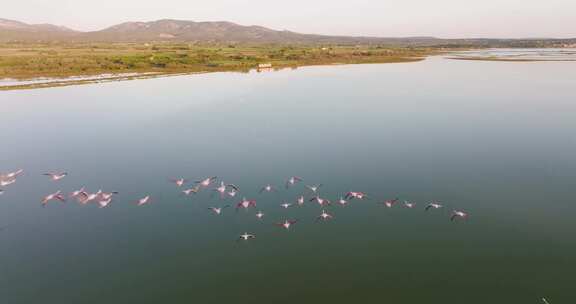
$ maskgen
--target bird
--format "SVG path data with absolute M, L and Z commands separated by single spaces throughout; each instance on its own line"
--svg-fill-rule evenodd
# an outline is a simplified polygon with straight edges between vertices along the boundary
M 404 201 L 404 206 L 408 208 L 412 208 L 416 205 L 413 203 L 408 201 Z
M 468 214 L 464 212 L 460 211 L 454 210 L 451 217 L 451 221 L 453 221 L 457 218 L 466 219 L 468 218 Z
M 394 206 L 398 201 L 400 199 L 396 198 L 394 199 L 390 200 L 386 200 L 385 202 L 382 203 L 387 207 L 390 208 Z
M 49 176 L 52 181 L 58 181 L 62 179 L 68 175 L 68 173 L 64 172 L 60 173 L 45 173 L 42 175 Z
M 246 241 L 250 239 L 255 238 L 255 235 L 251 234 L 248 234 L 246 231 L 245 233 L 240 235 L 238 239 L 238 241 L 242 240 Z
M 22 174 L 24 170 L 23 169 L 19 169 L 16 171 L 8 173 L 5 175 L 2 176 L 8 179 L 16 178 L 18 175 Z M 2 175 L 0 173 L 0 175 L 1 177 Z
M 5 179 L 0 179 L 0 186 L 4 187 L 15 183 L 16 182 L 16 178 L 7 178 Z
M 171 182 L 175 183 L 177 187 L 181 187 L 188 181 L 183 178 L 180 178 L 176 179 L 170 179 Z
M 100 195 L 100 196 L 102 200 L 106 200 L 111 199 L 113 195 L 120 193 L 116 191 L 112 191 L 114 192 L 104 193 L 103 191 Z
M 226 192 L 226 188 L 227 188 L 223 181 L 221 181 L 219 186 L 212 190 L 218 192 L 220 194 L 220 198 L 223 198 Z
M 229 205 L 225 205 L 225 206 L 219 208 L 215 207 L 209 207 L 208 209 L 212 211 L 216 215 L 221 215 L 222 212 L 224 208 L 230 207 Z
M 250 207 L 256 207 L 256 201 L 254 200 L 248 200 L 245 198 L 243 198 L 236 206 L 236 210 L 238 210 L 240 208 L 248 209 Z
M 112 201 L 112 198 L 111 197 L 107 199 L 103 199 L 98 201 L 99 207 L 100 208 L 104 208 L 109 206 Z
M 183 193 L 188 196 L 193 193 L 196 194 L 200 190 L 200 186 L 198 185 L 195 186 L 195 187 L 188 189 L 183 190 L 182 193 Z
M 321 186 L 322 188 L 322 184 L 318 184 L 320 185 L 306 185 L 306 189 L 307 188 L 311 191 L 313 192 L 311 193 L 317 193 L 317 191 L 318 191 Z
M 305 200 L 304 196 L 299 196 L 301 197 L 298 197 L 296 201 L 299 206 L 300 206 L 304 205 L 305 201 Z
M 276 191 L 276 189 L 271 185 L 269 184 L 265 186 L 260 189 L 259 193 L 268 192 Z
M 102 190 L 98 190 L 98 192 L 94 193 L 88 193 L 84 191 L 80 193 L 78 197 L 78 201 L 82 204 L 86 204 L 97 199 L 102 194 Z
M 233 189 L 229 191 L 228 190 L 227 195 L 230 197 L 235 197 L 238 192 L 236 189 Z
M 444 207 L 440 204 L 435 202 L 428 204 L 426 208 L 424 209 L 427 211 L 431 208 L 438 209 Z
M 78 190 L 74 191 L 71 193 L 70 193 L 69 197 L 71 198 L 75 198 L 81 195 L 81 193 L 85 191 L 85 189 L 86 188 L 82 187 Z
M 229 195 L 230 197 L 234 197 L 238 191 L 239 189 L 236 185 L 232 184 L 226 184 L 222 181 L 221 181 L 219 186 L 213 190 L 219 193 L 221 198 L 224 198 L 225 195 Z M 227 193 L 227 189 L 231 188 L 229 189 L 232 189 L 228 192 Z
M 137 206 L 141 206 L 149 203 L 151 199 L 150 196 L 146 196 L 146 197 L 140 199 L 136 202 L 137 204 Z
M 340 197 L 340 200 L 339 198 L 338 203 L 342 206 L 344 206 L 348 204 L 350 202 L 342 197 Z
M 194 182 L 196 183 L 203 187 L 207 187 L 218 178 L 215 176 L 213 177 L 209 177 L 199 181 Z
M 362 192 L 355 192 L 351 191 L 347 193 L 346 194 L 344 197 L 346 199 L 359 199 L 361 200 L 368 197 L 367 194 L 366 194 Z
M 322 198 L 318 195 L 313 197 L 309 200 L 310 202 L 315 201 L 322 206 L 326 205 L 330 205 L 331 204 L 330 200 Z
M 65 202 L 65 199 L 61 191 L 57 191 L 57 192 L 50 194 L 46 196 L 42 199 L 42 205 L 45 206 L 46 206 L 49 201 L 54 200 L 58 200 L 62 202 Z
M 298 220 L 285 220 L 285 221 L 280 223 L 276 223 L 276 225 L 284 228 L 288 230 L 291 226 L 298 222 Z
M 292 203 L 282 203 L 280 206 L 286 209 L 293 205 Z
M 262 219 L 264 217 L 264 213 L 262 211 L 258 211 L 256 214 L 256 216 L 258 219 Z
M 302 178 L 295 176 L 291 176 L 287 181 L 285 186 L 287 189 L 294 185 L 298 182 L 302 181 Z
M 316 221 L 323 220 L 328 220 L 333 218 L 333 216 L 325 211 L 326 210 L 322 210 L 322 213 L 317 217 Z

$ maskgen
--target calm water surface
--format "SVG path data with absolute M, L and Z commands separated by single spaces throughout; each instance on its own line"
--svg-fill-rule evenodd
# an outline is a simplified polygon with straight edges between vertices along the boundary
M 0 303 L 294 303 L 540 303 L 543 296 L 552 304 L 575 303 L 576 232 L 576 62 L 509 63 L 448 60 L 437 57 L 418 63 L 313 67 L 270 73 L 220 73 L 24 91 L 0 92 L 0 171 L 27 170 L 0 198 L 0 255 Z M 221 217 L 211 216 L 206 207 L 236 203 L 213 198 L 206 192 L 191 198 L 182 197 L 168 178 L 181 176 L 192 179 L 214 175 L 239 185 L 247 198 L 255 198 L 267 217 L 259 223 L 253 210 L 237 213 L 230 207 Z M 336 200 L 346 190 L 368 191 L 374 200 L 327 208 L 336 218 L 328 223 L 313 222 L 322 209 L 316 204 L 285 210 L 278 205 L 284 200 L 292 201 L 304 191 L 303 185 L 271 194 L 256 193 L 267 182 L 281 186 L 290 175 L 303 176 L 308 184 L 323 183 L 322 195 Z M 56 190 L 71 191 L 81 187 L 121 191 L 110 208 L 73 204 L 40 206 L 40 197 Z M 384 208 L 375 202 L 396 197 L 417 202 L 416 209 Z M 70 171 L 70 176 L 57 184 L 39 174 L 54 170 Z M 470 213 L 469 222 L 449 222 L 449 211 L 459 208 Z M 286 218 L 300 219 L 290 232 L 274 227 L 273 223 Z M 426 213 L 423 207 L 433 199 L 445 203 L 446 209 Z M 150 205 L 137 208 L 133 202 L 149 193 L 155 201 Z M 257 235 L 254 241 L 237 243 L 235 237 L 246 231 Z

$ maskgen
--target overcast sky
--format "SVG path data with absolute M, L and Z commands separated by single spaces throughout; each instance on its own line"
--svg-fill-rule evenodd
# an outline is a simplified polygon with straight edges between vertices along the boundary
M 167 18 L 200 21 L 230 21 L 245 25 L 260 25 L 280 30 L 285 29 L 305 33 L 382 36 L 433 36 L 450 38 L 463 37 L 576 37 L 576 0 L 346 0 L 179 0 L 2 0 L 0 7 L 0 18 L 13 19 L 29 23 L 50 23 L 67 26 L 79 30 L 95 30 L 126 21 L 148 21 Z

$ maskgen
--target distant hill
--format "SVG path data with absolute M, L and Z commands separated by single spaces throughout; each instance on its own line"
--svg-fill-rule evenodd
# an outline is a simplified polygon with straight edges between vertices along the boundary
M 417 37 L 395 38 L 365 37 L 335 36 L 295 33 L 290 31 L 281 31 L 269 29 L 261 26 L 245 26 L 223 21 L 215 22 L 200 22 L 166 19 L 148 22 L 128 22 L 112 26 L 103 30 L 88 32 L 81 32 L 72 30 L 65 27 L 47 24 L 33 25 L 6 19 L 0 19 L 0 42 L 15 41 L 29 42 L 34 41 L 43 42 L 58 41 L 121 42 L 161 42 L 165 41 L 184 42 L 242 43 L 267 44 L 366 44 L 423 46 L 428 45 L 444 45 L 448 46 L 461 45 L 496 46 L 537 46 L 535 41 L 549 41 L 529 39 L 522 40 L 500 39 L 440 39 L 432 37 Z M 576 44 L 576 39 L 571 42 Z

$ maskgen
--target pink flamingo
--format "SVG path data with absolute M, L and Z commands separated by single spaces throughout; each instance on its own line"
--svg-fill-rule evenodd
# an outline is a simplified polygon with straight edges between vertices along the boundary
M 221 215 L 222 212 L 224 208 L 230 207 L 229 205 L 225 205 L 225 206 L 219 208 L 215 207 L 209 207 L 208 209 L 212 211 L 215 215 Z
M 245 233 L 240 235 L 238 239 L 238 241 L 242 240 L 247 241 L 247 240 L 255 238 L 255 235 L 251 234 L 248 234 L 246 231 Z
M 140 206 L 145 205 L 149 203 L 150 203 L 151 199 L 151 197 L 149 196 L 145 196 L 147 197 L 142 198 L 137 201 L 137 206 Z
M 346 193 L 347 194 L 343 197 L 346 199 L 358 199 L 363 200 L 361 199 L 367 198 L 367 194 L 366 194 L 362 192 L 354 192 L 353 191 Z
M 45 207 L 49 201 L 54 200 L 58 200 L 62 202 L 64 202 L 66 201 L 61 191 L 57 191 L 57 192 L 50 194 L 44 197 L 42 201 L 42 205 Z
M 49 176 L 52 181 L 57 181 L 62 179 L 68 175 L 68 173 L 65 172 L 61 173 L 46 173 L 42 175 Z
M 318 216 L 316 221 L 323 220 L 329 220 L 333 218 L 333 216 L 325 211 L 326 210 L 322 210 L 322 213 Z
M 260 211 L 259 210 L 256 214 L 256 216 L 258 219 L 262 219 L 264 217 L 264 213 Z
M 248 209 L 250 207 L 256 207 L 256 201 L 254 200 L 248 200 L 245 198 L 244 198 L 237 204 L 236 209 L 237 210 L 240 208 Z
M 451 221 L 453 221 L 457 218 L 466 219 L 468 218 L 468 214 L 464 212 L 460 211 L 454 210 L 451 217 Z
M 199 181 L 194 182 L 196 183 L 203 187 L 207 187 L 218 178 L 215 175 L 214 177 L 210 177 Z
M 290 187 L 295 185 L 297 182 L 301 182 L 302 180 L 302 178 L 295 176 L 293 176 L 289 178 L 286 183 L 286 188 L 290 188 Z
M 287 231 L 293 225 L 299 221 L 297 220 L 285 220 L 284 222 L 280 223 L 276 223 L 276 225 L 285 228 Z
M 319 204 L 321 205 L 319 206 L 329 205 L 331 204 L 330 200 L 322 198 L 319 196 L 314 196 L 309 200 L 310 202 L 315 201 Z
M 425 209 L 427 212 L 430 208 L 437 209 L 444 207 L 440 204 L 436 202 L 434 202 L 429 204 L 428 204 L 426 208 Z

